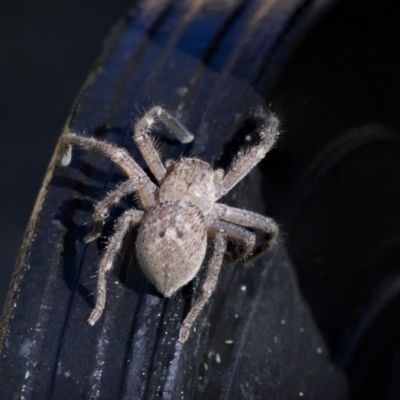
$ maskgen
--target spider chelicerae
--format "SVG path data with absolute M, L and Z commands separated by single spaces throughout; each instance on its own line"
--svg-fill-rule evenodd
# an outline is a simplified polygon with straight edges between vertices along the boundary
M 88 243 L 99 237 L 103 229 L 104 221 L 108 216 L 110 209 L 129 193 L 136 192 L 143 210 L 128 209 L 116 220 L 115 229 L 101 258 L 98 269 L 96 304 L 88 320 L 89 325 L 94 325 L 103 313 L 106 299 L 106 274 L 112 267 L 115 258 L 129 229 L 136 225 L 140 225 L 136 241 L 136 254 L 141 267 L 146 276 L 164 296 L 169 297 L 194 278 L 205 259 L 208 238 L 213 239 L 213 249 L 206 270 L 206 274 L 199 296 L 183 322 L 179 335 L 179 342 L 185 342 L 193 324 L 215 289 L 224 256 L 231 262 L 270 250 L 275 245 L 278 234 L 278 227 L 274 220 L 247 210 L 230 207 L 217 201 L 227 193 L 261 161 L 274 144 L 278 135 L 278 120 L 274 115 L 257 110 L 257 118 L 262 121 L 257 128 L 260 142 L 239 153 L 227 172 L 221 169 L 214 169 L 207 163 L 196 158 L 183 158 L 163 163 L 150 135 L 152 128 L 159 122 L 182 143 L 190 143 L 194 138 L 181 123 L 160 107 L 156 106 L 150 109 L 133 127 L 133 138 L 146 163 L 158 184 L 154 183 L 142 169 L 130 156 L 125 149 L 119 148 L 105 142 L 71 133 L 62 134 L 62 145 L 76 146 L 86 150 L 98 152 L 110 158 L 128 177 L 95 205 L 93 230 L 84 240 Z M 256 247 L 256 235 L 244 227 L 258 229 L 266 234 L 264 241 Z M 234 252 L 227 252 L 227 239 L 231 239 L 240 244 Z

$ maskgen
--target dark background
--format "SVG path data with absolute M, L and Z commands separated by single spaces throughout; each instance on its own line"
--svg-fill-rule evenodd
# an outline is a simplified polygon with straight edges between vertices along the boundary
M 111 29 L 133 4 L 132 0 L 101 1 L 97 0 L 83 1 L 9 1 L 1 0 L 0 5 L 0 185 L 1 190 L 0 203 L 0 307 L 2 307 L 12 271 L 29 217 L 31 212 L 46 169 L 58 138 L 75 98 L 101 49 L 104 40 Z

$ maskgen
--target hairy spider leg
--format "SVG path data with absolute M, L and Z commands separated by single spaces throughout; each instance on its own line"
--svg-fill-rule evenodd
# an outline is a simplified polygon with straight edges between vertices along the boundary
M 105 142 L 96 140 L 95 138 L 88 138 L 79 136 L 73 133 L 66 133 L 62 135 L 62 143 L 65 145 L 76 146 L 85 150 L 97 152 L 109 158 L 130 178 L 137 178 L 138 185 L 135 189 L 141 202 L 145 209 L 150 209 L 156 204 L 154 194 L 157 188 L 157 187 L 150 179 L 142 169 L 130 156 L 125 149 L 119 148 Z
M 123 213 L 119 218 L 115 226 L 115 230 L 113 235 L 110 239 L 99 265 L 98 274 L 96 298 L 96 304 L 88 320 L 89 325 L 94 325 L 101 316 L 105 306 L 106 296 L 106 273 L 111 270 L 114 261 L 121 247 L 124 238 L 130 228 L 134 225 L 139 224 L 142 220 L 144 215 L 143 211 L 131 209 Z
M 224 204 L 216 203 L 214 207 L 213 212 L 217 218 L 234 224 L 250 228 L 258 229 L 266 233 L 267 235 L 266 239 L 254 250 L 253 256 L 261 254 L 273 248 L 276 243 L 279 232 L 279 228 L 275 221 L 271 218 L 246 210 L 230 207 Z
M 218 277 L 221 269 L 223 258 L 227 245 L 227 237 L 225 231 L 219 229 L 215 234 L 213 254 L 212 255 L 206 270 L 206 276 L 201 288 L 201 294 L 194 304 L 184 321 L 180 330 L 179 336 L 179 340 L 182 344 L 187 340 L 190 330 L 193 324 L 209 299 L 215 290 L 218 281 Z
M 95 207 L 94 214 L 94 221 L 92 230 L 84 239 L 85 243 L 88 243 L 92 241 L 97 239 L 101 234 L 104 225 L 104 221 L 109 215 L 111 208 L 121 201 L 122 198 L 128 194 L 135 192 L 140 192 L 141 190 L 145 190 L 140 187 L 141 186 L 140 179 L 135 177 L 127 180 L 117 185 L 116 189 L 112 190 L 97 203 Z M 149 209 L 153 207 L 153 204 L 143 205 L 145 209 Z
M 243 152 L 239 153 L 230 169 L 217 185 L 217 193 L 216 200 L 217 200 L 226 194 L 252 170 L 265 156 L 271 149 L 276 141 L 277 137 L 279 133 L 278 129 L 279 123 L 278 119 L 272 114 L 263 115 L 263 123 L 259 126 L 258 131 L 260 139 L 260 143 Z
M 158 121 L 162 122 L 167 130 L 177 139 L 182 143 L 188 143 L 192 141 L 194 137 L 187 130 L 182 124 L 160 107 L 157 106 L 150 109 L 133 127 L 133 138 L 147 165 L 159 184 L 165 176 L 166 172 L 166 169 L 162 161 L 153 139 L 151 138 L 150 133 L 152 128 Z
M 256 243 L 256 235 L 253 233 L 239 226 L 226 222 L 218 220 L 214 220 L 211 225 L 214 229 L 219 230 L 224 230 L 228 238 L 242 243 L 242 249 L 239 251 L 235 251 L 235 253 L 226 253 L 225 258 L 230 262 L 235 262 L 244 259 L 250 255 L 253 251 Z

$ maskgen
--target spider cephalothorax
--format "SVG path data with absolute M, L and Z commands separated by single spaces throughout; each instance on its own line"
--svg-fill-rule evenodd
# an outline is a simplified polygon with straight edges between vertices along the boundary
M 262 121 L 258 129 L 260 143 L 241 153 L 226 173 L 219 169 L 215 170 L 206 162 L 193 158 L 184 158 L 164 164 L 150 136 L 151 127 L 159 120 L 179 140 L 184 143 L 192 141 L 193 137 L 182 124 L 160 107 L 153 107 L 133 126 L 134 140 L 156 180 L 158 185 L 154 184 L 146 174 L 125 150 L 95 139 L 82 137 L 72 133 L 63 134 L 62 139 L 63 145 L 74 145 L 84 149 L 96 151 L 108 157 L 124 171 L 128 178 L 95 206 L 93 230 L 84 241 L 89 242 L 95 239 L 101 234 L 105 218 L 109 215 L 109 209 L 129 193 L 136 192 L 144 210 L 130 209 L 122 214 L 117 220 L 114 232 L 99 263 L 96 305 L 87 321 L 92 325 L 99 319 L 104 309 L 106 296 L 106 272 L 110 270 L 127 232 L 134 225 L 140 225 L 136 243 L 136 253 L 143 272 L 164 296 L 169 297 L 195 277 L 205 258 L 208 237 L 212 239 L 214 244 L 201 294 L 185 319 L 180 331 L 179 339 L 182 343 L 187 339 L 190 328 L 215 289 L 224 254 L 231 261 L 242 259 L 253 253 L 259 254 L 272 248 L 278 235 L 278 227 L 272 219 L 249 211 L 230 207 L 216 202 L 228 192 L 262 160 L 273 145 L 278 134 L 278 122 L 275 116 L 261 113 Z M 266 234 L 266 240 L 256 248 L 256 235 L 243 227 L 259 229 Z M 239 252 L 227 254 L 227 238 L 241 243 Z

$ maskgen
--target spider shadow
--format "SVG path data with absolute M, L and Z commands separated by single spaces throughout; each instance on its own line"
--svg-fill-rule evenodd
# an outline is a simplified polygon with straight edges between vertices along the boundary
M 74 175 L 79 171 L 80 174 L 84 176 L 83 179 L 77 179 L 75 175 L 73 178 L 70 174 L 64 173 L 62 175 L 54 176 L 52 180 L 52 186 L 70 190 L 86 197 L 92 198 L 94 202 L 103 197 L 107 192 L 107 188 L 102 187 L 100 184 L 96 184 L 96 182 L 105 182 L 109 174 L 105 171 L 94 167 L 87 162 L 83 162 L 78 165 L 71 165 Z M 111 177 L 107 183 L 107 187 L 113 187 L 119 182 L 125 180 L 126 176 L 114 170 Z M 89 180 L 95 182 L 92 184 L 88 183 Z M 70 169 L 70 166 L 66 167 Z
M 66 228 L 66 232 L 62 239 L 63 249 L 61 255 L 63 262 L 63 280 L 72 293 L 78 292 L 85 301 L 90 304 L 91 300 L 91 293 L 88 288 L 79 281 L 82 263 L 82 259 L 84 256 L 84 251 L 82 257 L 78 256 L 77 246 L 79 242 L 81 242 L 85 230 L 83 226 L 75 222 L 75 217 L 77 213 L 83 211 L 88 212 L 92 209 L 92 204 L 89 200 L 77 199 L 69 199 L 64 201 L 59 209 L 59 213 L 55 214 L 54 219 L 58 221 Z

